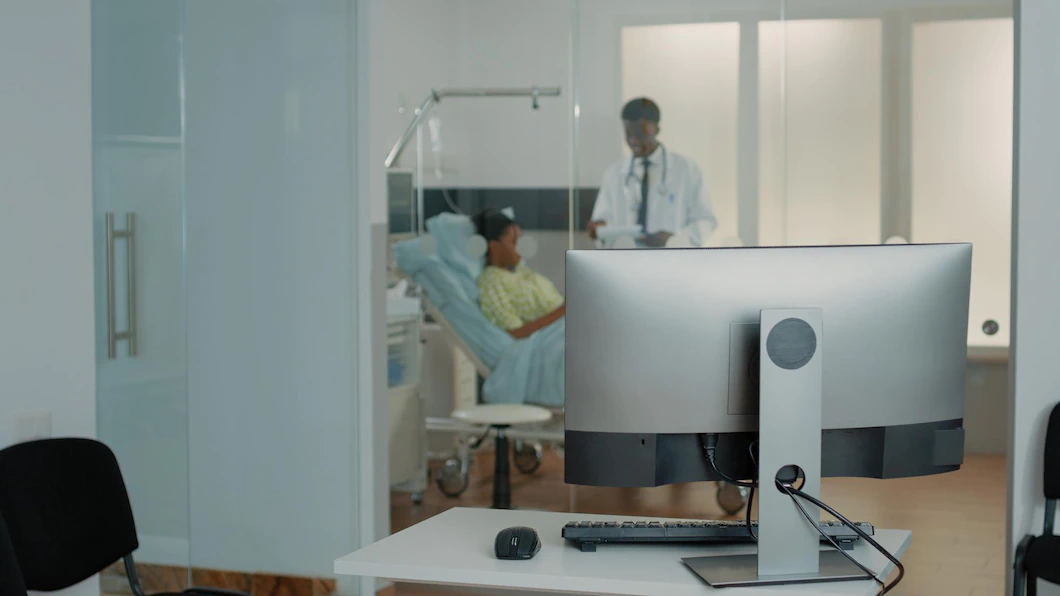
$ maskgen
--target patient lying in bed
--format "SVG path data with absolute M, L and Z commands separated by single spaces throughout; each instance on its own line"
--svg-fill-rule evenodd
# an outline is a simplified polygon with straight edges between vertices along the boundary
M 546 278 L 523 264 L 516 245 L 522 232 L 518 224 L 499 211 L 487 209 L 476 216 L 474 221 L 478 232 L 487 242 L 486 266 L 478 279 L 479 301 L 483 313 L 491 322 L 505 330 L 516 339 L 526 338 L 535 332 L 563 318 L 565 311 L 564 299 L 554 285 Z

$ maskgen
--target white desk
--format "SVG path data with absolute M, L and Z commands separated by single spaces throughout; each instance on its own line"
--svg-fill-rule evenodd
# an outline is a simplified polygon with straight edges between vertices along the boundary
M 646 596 L 701 596 L 715 592 L 681 562 L 682 557 L 755 552 L 753 545 L 704 546 L 700 545 L 600 545 L 598 552 L 584 553 L 561 538 L 561 527 L 569 521 L 628 520 L 651 520 L 656 518 L 454 508 L 335 561 L 335 574 L 384 578 L 405 582 L 485 588 L 495 595 L 499 590 L 548 592 L 572 594 L 608 594 Z M 838 595 L 871 595 L 879 589 L 876 582 L 868 581 L 750 588 L 727 588 L 728 596 L 750 596 L 803 594 Z M 534 559 L 523 561 L 498 560 L 493 556 L 494 538 L 504 528 L 523 525 L 537 530 L 544 546 Z M 900 558 L 909 546 L 911 533 L 904 530 L 877 530 L 875 540 Z M 858 544 L 852 554 L 870 569 L 890 572 L 891 564 L 866 544 Z

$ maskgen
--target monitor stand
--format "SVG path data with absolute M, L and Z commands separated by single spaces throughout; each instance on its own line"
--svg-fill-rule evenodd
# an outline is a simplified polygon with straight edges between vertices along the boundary
M 823 345 L 823 315 L 821 309 L 762 309 L 760 317 L 759 491 L 760 498 L 757 554 L 683 558 L 685 564 L 713 587 L 767 585 L 872 579 L 840 552 L 830 549 L 821 551 L 820 534 L 808 522 L 788 495 L 776 487 L 775 480 L 792 476 L 793 471 L 800 471 L 802 491 L 816 497 L 820 496 Z M 821 514 L 812 504 L 804 503 L 806 510 L 816 522 Z

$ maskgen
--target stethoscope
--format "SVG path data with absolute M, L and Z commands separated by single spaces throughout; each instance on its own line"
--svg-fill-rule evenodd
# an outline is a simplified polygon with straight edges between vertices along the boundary
M 669 194 L 667 187 L 668 161 L 667 151 L 664 145 L 660 143 L 658 148 L 661 150 L 662 164 L 662 169 L 659 187 L 657 192 L 661 196 L 665 196 Z M 635 189 L 640 184 L 640 180 L 634 174 L 636 159 L 643 159 L 635 156 L 631 156 L 627 173 L 624 184 L 627 193 L 631 188 Z M 639 210 L 640 193 L 634 193 L 636 206 Z M 631 187 L 631 179 L 634 185 Z M 673 201 L 673 195 L 669 196 Z

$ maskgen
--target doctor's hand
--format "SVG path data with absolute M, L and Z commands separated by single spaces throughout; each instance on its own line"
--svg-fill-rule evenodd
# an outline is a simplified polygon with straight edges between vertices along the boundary
M 643 237 L 643 241 L 646 246 L 656 248 L 665 246 L 668 240 L 672 237 L 672 233 L 662 231 L 652 234 L 648 234 Z
M 595 221 L 590 221 L 587 226 L 588 231 L 590 238 L 594 240 L 597 239 L 597 232 L 598 228 L 602 227 L 607 225 L 607 222 L 602 220 L 597 220 Z

